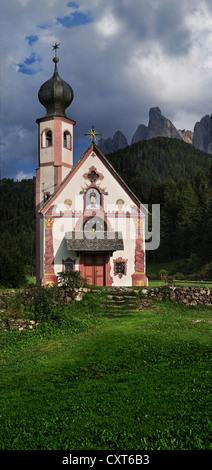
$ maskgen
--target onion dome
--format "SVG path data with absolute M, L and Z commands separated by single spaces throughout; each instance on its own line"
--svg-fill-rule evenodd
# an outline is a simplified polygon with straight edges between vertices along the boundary
M 73 99 L 74 95 L 73 91 L 70 85 L 67 83 L 59 76 L 57 68 L 57 63 L 59 62 L 59 58 L 55 56 L 52 61 L 55 63 L 55 69 L 52 78 L 45 82 L 40 88 L 38 95 L 39 100 L 46 109 L 46 116 L 61 116 L 66 117 L 65 110 L 71 103 Z M 54 49 L 59 48 L 55 43 Z

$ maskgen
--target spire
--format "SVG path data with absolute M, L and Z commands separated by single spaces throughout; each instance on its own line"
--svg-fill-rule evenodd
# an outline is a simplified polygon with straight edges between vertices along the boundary
M 55 43 L 55 45 L 51 47 L 53 47 L 52 51 L 53 49 L 55 52 L 55 58 L 54 56 L 53 61 L 55 64 L 55 73 L 58 73 L 57 66 L 58 61 L 59 63 L 59 58 L 57 56 L 57 49 L 59 49 L 60 42 L 59 44 Z
M 55 56 L 53 59 L 55 66 L 54 73 L 51 79 L 45 82 L 40 88 L 38 95 L 39 100 L 46 109 L 46 116 L 62 116 L 66 117 L 65 110 L 71 103 L 73 99 L 74 95 L 73 91 L 70 85 L 63 80 L 59 75 L 57 66 L 59 59 L 57 56 L 57 49 L 59 49 L 59 44 L 55 43 L 53 49 L 55 52 Z

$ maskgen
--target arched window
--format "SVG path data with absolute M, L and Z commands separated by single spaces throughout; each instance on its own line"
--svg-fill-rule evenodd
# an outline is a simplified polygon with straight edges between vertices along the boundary
M 41 139 L 41 144 L 42 148 L 44 148 L 52 146 L 52 131 L 49 129 L 45 129 L 42 134 Z
M 67 131 L 65 131 L 64 134 L 64 148 L 66 148 L 70 150 L 71 148 L 71 134 Z
M 46 147 L 52 146 L 52 133 L 49 129 L 48 132 L 47 130 L 45 134 L 46 140 Z

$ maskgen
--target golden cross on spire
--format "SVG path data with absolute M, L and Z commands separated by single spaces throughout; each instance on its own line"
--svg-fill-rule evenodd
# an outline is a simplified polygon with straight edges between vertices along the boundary
M 84 135 L 89 137 L 88 138 L 92 140 L 92 144 L 93 143 L 97 140 L 98 141 L 100 136 L 101 136 L 100 132 L 99 134 L 97 130 L 96 131 L 93 125 L 89 131 L 88 129 L 88 132 Z

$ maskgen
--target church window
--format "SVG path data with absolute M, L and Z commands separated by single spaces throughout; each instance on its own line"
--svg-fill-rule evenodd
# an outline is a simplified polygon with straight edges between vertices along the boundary
M 127 260 L 125 259 L 119 258 L 115 260 L 114 261 L 114 275 L 118 275 L 119 278 L 122 278 L 123 275 L 126 275 L 127 269 Z
M 46 147 L 52 146 L 52 133 L 49 129 L 47 132 L 46 130 Z
M 73 271 L 73 265 L 74 267 L 73 262 L 65 262 L 64 267 L 65 265 L 65 272 L 69 272 Z
M 116 262 L 116 274 L 124 274 L 125 272 L 125 262 Z
M 41 144 L 42 148 L 44 148 L 52 146 L 52 131 L 49 129 L 45 129 L 42 134 L 41 137 Z
M 65 131 L 64 134 L 64 148 L 66 148 L 70 150 L 71 148 L 71 134 L 67 131 Z
M 63 266 L 63 271 L 68 273 L 74 271 L 74 265 L 75 261 L 70 258 L 66 258 L 68 259 L 62 260 Z

